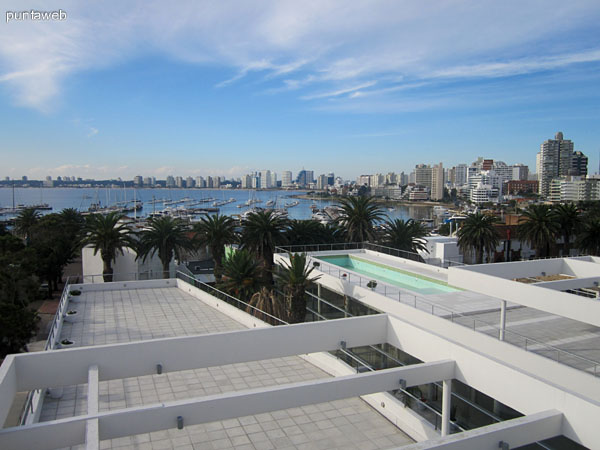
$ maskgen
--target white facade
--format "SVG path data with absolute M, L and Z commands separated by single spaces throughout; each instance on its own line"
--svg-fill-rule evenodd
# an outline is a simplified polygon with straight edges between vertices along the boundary
M 125 248 L 123 254 L 118 254 L 112 265 L 113 271 L 113 281 L 154 279 L 163 277 L 162 270 L 163 272 L 162 264 L 157 254 L 144 260 L 136 259 L 137 255 L 133 249 Z M 82 248 L 82 267 L 84 282 L 99 283 L 103 283 L 103 263 L 99 252 L 94 255 L 94 250 L 90 246 Z M 175 261 L 171 261 L 169 268 L 169 277 L 174 276 L 176 269 Z
M 476 204 L 480 204 L 490 202 L 498 202 L 499 196 L 499 189 L 489 184 L 484 184 L 480 182 L 475 186 L 470 189 L 469 197 L 471 202 Z
M 431 169 L 431 192 L 430 196 L 432 200 L 438 201 L 443 199 L 444 189 L 444 170 L 441 161 L 438 165 L 434 165 Z
M 282 174 L 282 187 L 288 187 L 292 186 L 292 172 L 290 171 L 283 171 Z

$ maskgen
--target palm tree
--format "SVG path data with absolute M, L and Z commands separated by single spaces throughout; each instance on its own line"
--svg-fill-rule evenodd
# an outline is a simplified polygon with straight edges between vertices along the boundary
M 519 220 L 518 230 L 518 234 L 521 240 L 528 242 L 532 248 L 536 249 L 536 256 L 549 256 L 550 252 L 550 246 L 556 242 L 556 238 L 560 230 L 559 224 L 556 220 L 551 208 L 547 205 L 541 204 L 537 205 L 533 204 L 524 212 Z
M 482 264 L 484 252 L 486 252 L 490 255 L 494 252 L 499 242 L 499 235 L 494 225 L 497 221 L 496 217 L 478 212 L 477 213 L 469 214 L 461 227 L 457 232 L 458 240 L 458 244 L 462 252 L 473 251 L 476 253 L 476 258 L 477 264 Z
M 247 302 L 250 298 L 259 288 L 259 266 L 252 253 L 244 249 L 240 249 L 230 253 L 223 259 L 222 272 L 222 277 L 218 287 L 233 296 Z
M 578 228 L 581 224 L 581 219 L 579 211 L 575 204 L 571 203 L 566 204 L 562 204 L 555 206 L 552 212 L 553 216 L 559 227 L 559 233 L 563 238 L 563 256 L 569 256 L 570 250 L 570 241 L 572 236 L 577 233 Z
M 213 216 L 208 215 L 202 217 L 198 223 L 194 225 L 193 230 L 196 234 L 196 239 L 199 245 L 205 245 L 209 247 L 214 261 L 214 274 L 216 282 L 219 283 L 221 279 L 222 263 L 224 255 L 224 246 L 236 242 L 236 223 L 231 217 L 217 214 Z
M 103 277 L 105 282 L 111 282 L 113 273 L 112 262 L 116 259 L 117 253 L 123 254 L 125 248 L 135 248 L 135 242 L 132 238 L 132 231 L 123 223 L 119 223 L 124 216 L 119 212 L 112 212 L 106 215 L 97 214 L 89 215 L 86 224 L 84 228 L 85 236 L 82 241 L 82 245 L 92 245 L 95 256 L 99 251 L 103 262 Z
M 193 240 L 188 236 L 189 230 L 186 224 L 180 219 L 167 216 L 161 216 L 157 218 L 151 218 L 148 222 L 148 226 L 139 233 L 139 240 L 137 249 L 138 257 L 144 260 L 149 256 L 152 256 L 158 252 L 158 256 L 162 264 L 163 274 L 163 278 L 169 278 L 169 265 L 173 258 L 182 259 L 183 251 L 193 249 Z
M 422 224 L 411 219 L 405 221 L 401 219 L 387 221 L 384 225 L 384 230 L 383 241 L 385 245 L 409 252 L 417 253 L 421 251 L 427 252 L 426 242 L 423 238 L 429 234 Z
M 374 239 L 375 236 L 374 227 L 375 222 L 383 219 L 383 214 L 373 197 L 361 196 L 343 198 L 340 201 L 341 213 L 337 220 L 346 230 L 348 242 L 362 242 Z
M 280 216 L 274 214 L 272 210 L 266 210 L 264 211 L 258 211 L 250 214 L 243 224 L 243 228 L 241 240 L 242 246 L 254 252 L 261 262 L 263 282 L 267 285 L 273 285 L 273 280 L 272 272 L 273 264 L 273 256 L 276 246 L 286 242 L 285 233 L 288 221 Z
M 288 323 L 297 323 L 304 322 L 306 313 L 306 301 L 305 292 L 311 282 L 316 281 L 321 275 L 311 278 L 311 274 L 315 267 L 308 267 L 306 263 L 307 258 L 305 253 L 297 253 L 295 254 L 290 254 L 290 264 L 284 263 L 279 273 L 279 279 L 283 287 L 285 295 L 287 319 Z
M 577 248 L 584 252 L 589 253 L 593 255 L 600 256 L 600 217 L 590 217 L 584 221 L 577 235 L 576 244 Z
M 15 220 L 15 230 L 19 236 L 23 237 L 28 245 L 30 240 L 32 228 L 36 225 L 40 218 L 40 213 L 34 208 L 26 208 L 21 210 Z
M 258 292 L 254 293 L 249 301 L 249 305 L 246 309 L 246 312 L 255 316 L 259 319 L 271 324 L 276 325 L 282 323 L 274 318 L 275 317 L 280 319 L 284 316 L 285 312 L 280 301 L 276 296 L 272 290 L 270 290 L 263 286 Z

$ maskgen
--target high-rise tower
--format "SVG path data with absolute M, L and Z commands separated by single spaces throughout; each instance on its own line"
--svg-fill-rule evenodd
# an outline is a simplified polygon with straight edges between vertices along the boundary
M 539 168 L 538 172 L 539 190 L 539 194 L 544 197 L 549 196 L 552 179 L 567 175 L 571 172 L 572 158 L 574 146 L 572 140 L 565 140 L 562 132 L 557 132 L 554 139 L 547 140 L 542 143 L 539 154 Z

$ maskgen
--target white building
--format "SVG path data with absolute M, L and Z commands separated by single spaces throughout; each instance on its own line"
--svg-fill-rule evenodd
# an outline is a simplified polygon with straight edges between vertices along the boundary
M 551 183 L 548 199 L 553 202 L 568 202 L 591 201 L 600 200 L 600 180 L 594 179 L 588 179 L 576 176 L 565 177 L 553 179 Z
M 189 446 L 219 448 L 242 446 L 277 448 L 295 446 L 318 448 L 378 448 L 490 450 L 529 446 L 545 448 L 598 448 L 597 418 L 600 414 L 600 351 L 589 344 L 600 335 L 600 302 L 580 294 L 594 289 L 600 258 L 583 257 L 445 268 L 384 254 L 385 248 L 311 252 L 309 264 L 319 276 L 307 294 L 306 323 L 287 325 L 263 313 L 247 314 L 247 305 L 181 273 L 173 279 L 72 285 L 63 294 L 45 351 L 7 356 L 0 369 L 0 423 L 5 423 L 18 392 L 28 393 L 19 426 L 10 423 L 0 430 L 0 448 L 17 449 L 152 447 L 169 449 Z M 331 256 L 386 270 L 386 277 L 363 276 L 358 270 L 334 264 Z M 558 338 L 566 342 L 586 342 L 583 349 L 571 345 L 567 351 L 552 345 Z M 276 264 L 290 263 L 286 252 L 275 255 Z M 77 288 L 81 295 L 68 295 Z
M 282 174 L 282 187 L 290 187 L 293 185 L 292 180 L 292 172 L 290 171 L 283 171 Z
M 462 186 L 466 184 L 467 184 L 468 176 L 468 166 L 465 164 L 459 164 L 454 168 L 455 170 L 455 185 L 458 186 Z
M 272 187 L 272 183 L 271 174 L 270 170 L 262 170 L 260 173 L 260 187 L 264 189 L 267 189 Z
M 431 200 L 438 201 L 443 199 L 444 191 L 444 170 L 441 161 L 439 164 L 435 165 L 431 168 Z
M 469 198 L 472 203 L 479 204 L 491 202 L 497 203 L 499 200 L 499 188 L 490 184 L 486 184 L 479 182 L 473 187 L 471 187 L 469 194 Z

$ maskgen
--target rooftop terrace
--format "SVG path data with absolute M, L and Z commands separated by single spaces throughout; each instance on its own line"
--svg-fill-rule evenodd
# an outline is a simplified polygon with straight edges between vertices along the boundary
M 17 391 L 41 392 L 26 414 L 24 426 L 0 430 L 1 448 L 374 448 L 447 448 L 466 449 L 497 448 L 501 440 L 512 448 L 561 436 L 594 449 L 597 433 L 593 418 L 600 414 L 600 380 L 575 363 L 564 365 L 546 357 L 536 339 L 552 342 L 593 334 L 585 344 L 597 349 L 596 333 L 573 321 L 517 304 L 505 308 L 505 342 L 500 342 L 493 324 L 502 312 L 497 303 L 505 300 L 465 291 L 423 297 L 382 283 L 370 290 L 360 278 L 351 279 L 327 270 L 322 266 L 313 313 L 318 316 L 326 290 L 355 300 L 382 314 L 312 323 L 272 327 L 230 304 L 204 284 L 181 279 L 78 285 L 83 294 L 67 305 L 65 294 L 59 317 L 72 308 L 79 310 L 75 323 L 59 321 L 52 343 L 70 338 L 73 348 L 9 356 L 0 369 L 0 418 Z M 463 385 L 480 393 L 502 408 L 510 408 L 518 414 L 511 419 L 458 433 L 455 408 L 466 400 L 458 396 Z M 408 365 L 363 373 L 364 365 L 351 367 L 327 352 L 364 348 L 371 345 L 388 345 L 413 359 Z M 412 387 L 432 386 L 435 381 L 437 393 L 425 395 L 441 409 L 434 425 L 396 395 Z M 511 341 L 510 331 L 550 323 L 553 333 L 535 335 L 527 349 Z M 400 260 L 396 263 L 419 269 L 413 273 L 443 282 L 448 270 L 420 266 L 413 261 Z M 449 302 L 468 305 L 467 293 L 480 303 L 474 310 L 455 314 L 447 309 Z M 57 399 L 44 395 L 46 387 L 62 386 L 62 394 L 51 388 Z M 370 252 L 367 257 L 376 260 L 382 256 Z M 276 255 L 279 262 L 287 256 Z

